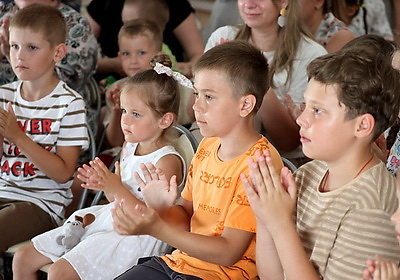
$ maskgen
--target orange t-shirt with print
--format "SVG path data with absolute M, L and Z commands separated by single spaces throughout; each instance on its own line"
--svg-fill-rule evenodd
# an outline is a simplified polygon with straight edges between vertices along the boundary
M 255 233 L 256 229 L 256 221 L 245 193 L 240 177 L 241 172 L 248 174 L 248 158 L 253 157 L 256 150 L 269 150 L 276 170 L 280 170 L 283 166 L 280 155 L 263 135 L 247 152 L 231 160 L 224 162 L 219 159 L 217 154 L 220 143 L 219 138 L 204 138 L 201 142 L 191 164 L 186 184 L 181 195 L 185 200 L 193 202 L 193 212 L 190 232 L 207 236 L 221 236 L 225 227 L 237 229 Z M 254 279 L 257 275 L 255 260 L 255 236 L 254 236 L 244 254 L 238 262 L 229 267 L 207 262 L 190 256 L 179 250 L 175 250 L 172 254 L 162 257 L 169 267 L 175 271 L 199 277 L 203 279 Z

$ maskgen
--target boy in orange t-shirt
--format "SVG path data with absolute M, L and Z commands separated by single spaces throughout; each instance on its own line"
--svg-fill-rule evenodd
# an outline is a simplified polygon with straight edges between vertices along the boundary
M 174 177 L 168 183 L 161 169 L 157 170 L 150 164 L 142 165 L 145 179 L 136 175 L 148 208 L 138 205 L 131 205 L 119 200 L 113 212 L 115 230 L 121 234 L 149 234 L 177 248 L 172 254 L 161 257 L 154 257 L 148 261 L 134 267 L 123 274 L 117 279 L 175 279 L 178 274 L 181 279 L 255 279 L 257 275 L 255 260 L 255 238 L 256 222 L 240 179 L 240 173 L 248 173 L 248 159 L 259 149 L 269 151 L 275 166 L 279 171 L 283 166 L 279 154 L 266 138 L 260 135 L 254 127 L 254 117 L 268 88 L 268 66 L 261 52 L 247 42 L 231 41 L 215 47 L 206 52 L 193 67 L 196 100 L 193 107 L 198 125 L 204 137 L 192 161 L 185 187 L 178 202 L 173 206 L 176 196 L 176 183 Z

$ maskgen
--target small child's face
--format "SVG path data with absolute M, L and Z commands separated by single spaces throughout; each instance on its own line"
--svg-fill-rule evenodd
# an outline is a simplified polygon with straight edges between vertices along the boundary
M 233 130 L 241 120 L 239 113 L 240 107 L 240 99 L 235 98 L 227 78 L 226 79 L 225 74 L 220 71 L 212 70 L 202 70 L 195 73 L 195 79 L 194 83 L 196 99 L 193 108 L 197 124 L 198 124 L 201 134 L 205 137 L 223 137 Z
M 147 36 L 138 35 L 131 38 L 125 36 L 120 39 L 119 44 L 119 56 L 121 60 L 122 67 L 126 75 L 130 77 L 134 76 L 137 72 L 141 70 L 150 68 L 150 62 L 153 56 L 158 53 L 152 39 Z
M 11 27 L 9 40 L 10 44 L 10 61 L 14 72 L 20 80 L 34 80 L 48 73 L 53 73 L 55 60 L 54 59 L 56 51 L 44 37 L 40 32 L 34 32 L 26 28 Z
M 120 101 L 122 113 L 121 118 L 121 127 L 125 137 L 125 141 L 133 143 L 139 142 L 154 141 L 155 135 L 160 135 L 160 130 L 159 123 L 161 118 L 156 118 L 151 108 L 146 104 L 142 102 L 133 88 L 128 91 L 124 90 L 121 92 Z
M 397 234 L 397 238 L 400 244 L 400 176 L 399 176 L 400 174 L 398 174 L 396 179 L 397 187 L 397 196 L 399 204 L 397 210 L 393 214 L 391 217 L 392 222 L 395 224 L 395 229 Z
M 338 155 L 343 154 L 343 147 L 349 147 L 353 140 L 354 134 L 355 122 L 357 118 L 350 120 L 345 120 L 346 113 L 344 105 L 340 106 L 338 100 L 336 90 L 334 85 L 327 85 L 311 79 L 306 90 L 304 96 L 306 107 L 297 120 L 300 127 L 300 135 L 304 154 L 309 158 L 327 161 L 336 159 Z

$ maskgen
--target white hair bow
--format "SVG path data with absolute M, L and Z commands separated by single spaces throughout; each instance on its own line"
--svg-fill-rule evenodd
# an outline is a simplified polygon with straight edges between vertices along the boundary
M 194 89 L 192 82 L 185 76 L 184 75 L 174 71 L 170 68 L 162 64 L 157 62 L 153 69 L 159 74 L 165 74 L 171 77 L 175 80 L 180 84 L 191 89 Z

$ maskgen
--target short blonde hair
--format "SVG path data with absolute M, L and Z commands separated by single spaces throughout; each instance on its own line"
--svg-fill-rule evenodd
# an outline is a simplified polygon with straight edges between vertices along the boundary
M 55 46 L 61 43 L 65 43 L 67 34 L 67 29 L 65 20 L 62 14 L 57 8 L 45 5 L 39 4 L 33 4 L 18 11 L 12 18 L 10 22 L 10 28 L 17 27 L 15 28 L 29 29 L 35 32 L 40 32 L 43 36 L 50 44 L 51 46 Z
M 118 41 L 120 42 L 121 38 L 124 37 L 128 38 L 132 38 L 138 35 L 145 36 L 151 39 L 157 51 L 162 51 L 163 37 L 162 31 L 158 28 L 157 24 L 152 21 L 145 19 L 135 19 L 125 23 L 121 28 L 118 35 Z

